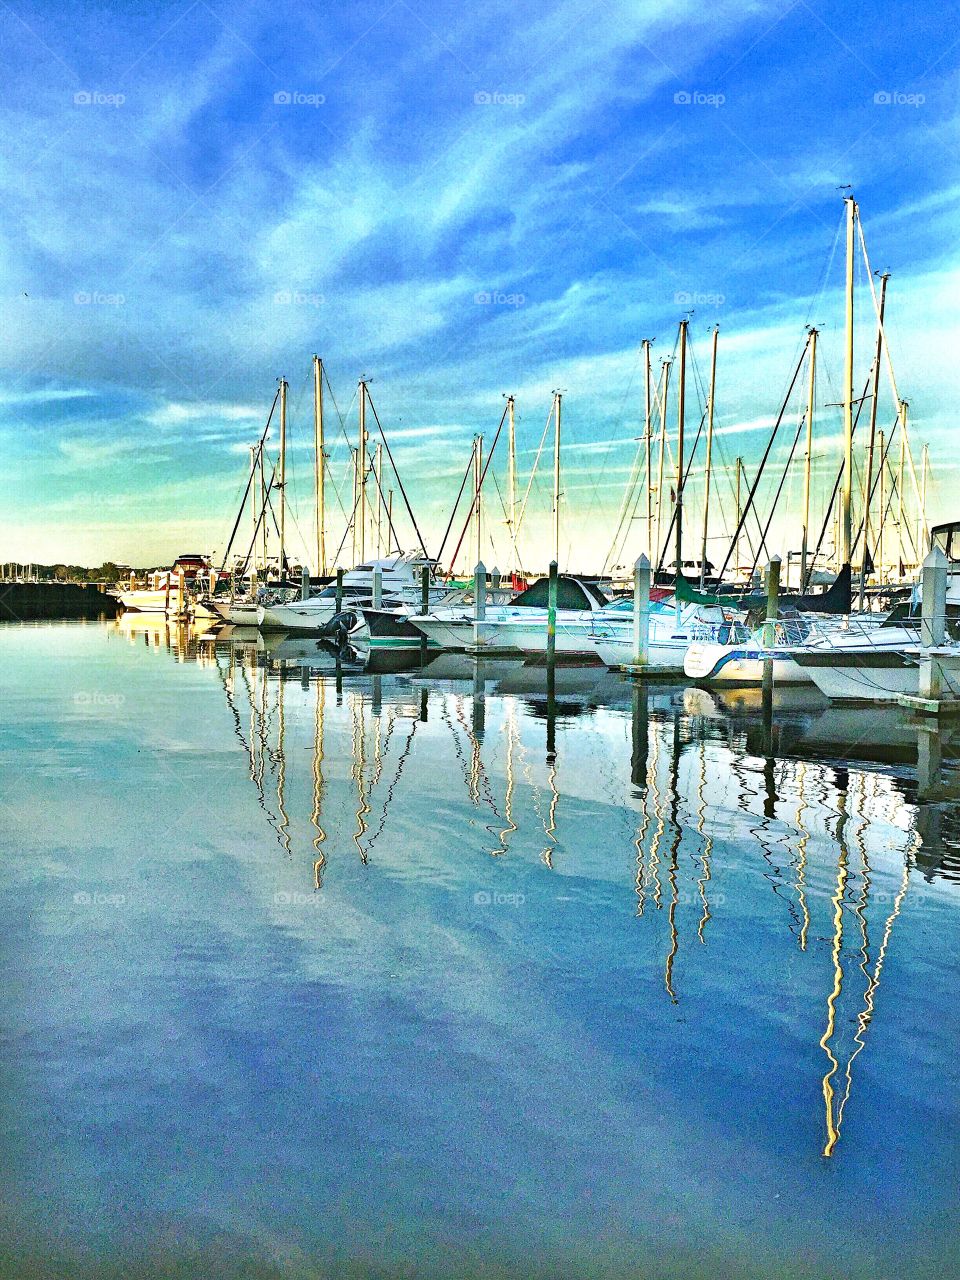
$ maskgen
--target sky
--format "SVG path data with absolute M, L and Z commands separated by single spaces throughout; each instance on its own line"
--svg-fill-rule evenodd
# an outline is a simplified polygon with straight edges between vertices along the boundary
M 688 440 L 701 420 L 712 327 L 719 324 L 711 556 L 722 559 L 730 524 L 733 458 L 755 468 L 811 323 L 821 328 L 813 471 L 817 524 L 839 460 L 843 366 L 843 197 L 849 184 L 859 205 L 872 270 L 889 271 L 886 331 L 918 469 L 922 443 L 930 444 L 932 519 L 960 518 L 950 496 L 959 463 L 952 440 L 960 314 L 959 34 L 948 7 L 855 3 L 565 0 L 552 4 L 392 0 L 344 5 L 202 0 L 174 4 L 4 3 L 0 8 L 3 59 L 0 227 L 0 560 L 165 564 L 182 551 L 222 552 L 279 376 L 289 379 L 292 551 L 313 546 L 311 354 L 321 354 L 337 404 L 328 403 L 330 553 L 340 544 L 351 493 L 346 436 L 356 439 L 357 379 L 365 377 L 430 552 L 438 548 L 476 433 L 491 441 L 508 392 L 516 395 L 519 484 L 525 491 L 555 390 L 563 391 L 562 566 L 584 569 L 633 560 L 645 549 L 646 525 L 634 519 L 614 538 L 643 423 L 642 339 L 654 339 L 654 372 L 675 347 L 678 321 L 689 317 Z M 549 559 L 550 441 L 531 489 L 519 550 L 527 567 Z M 482 551 L 489 566 L 510 561 L 503 511 L 507 460 L 502 440 L 490 470 Z M 876 335 L 868 274 L 862 260 L 856 267 L 856 387 L 868 375 Z M 783 556 L 797 548 L 800 468 L 792 468 L 785 491 L 793 515 L 776 518 L 770 539 Z M 800 410 L 795 396 L 770 464 L 784 462 Z M 691 467 L 688 522 L 696 527 L 702 456 Z M 896 412 L 886 379 L 878 399 L 879 425 L 889 432 Z M 399 516 L 400 540 L 415 545 L 409 521 Z

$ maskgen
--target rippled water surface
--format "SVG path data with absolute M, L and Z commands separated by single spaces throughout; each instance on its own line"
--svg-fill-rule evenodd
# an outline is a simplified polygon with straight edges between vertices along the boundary
M 422 670 L 373 674 L 307 641 L 200 636 L 141 621 L 0 629 L 2 936 L 3 1275 L 15 1276 L 940 1277 L 958 1273 L 960 848 L 955 730 L 933 743 L 899 710 L 837 709 L 791 689 L 765 725 L 757 696 L 662 685 L 641 688 L 599 668 L 557 669 L 552 688 L 542 667 L 442 656 Z

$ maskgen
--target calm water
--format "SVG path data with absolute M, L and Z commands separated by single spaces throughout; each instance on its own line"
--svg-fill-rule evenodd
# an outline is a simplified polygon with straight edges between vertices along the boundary
M 552 699 L 542 670 L 449 658 L 420 672 L 368 675 L 309 643 L 212 642 L 143 623 L 0 628 L 3 999 L 3 1276 L 907 1277 L 958 1274 L 960 829 L 956 804 L 917 802 L 917 731 L 898 711 L 833 711 L 811 694 L 778 705 L 769 731 L 753 694 L 720 696 L 675 685 L 642 690 L 598 669 L 558 671 Z

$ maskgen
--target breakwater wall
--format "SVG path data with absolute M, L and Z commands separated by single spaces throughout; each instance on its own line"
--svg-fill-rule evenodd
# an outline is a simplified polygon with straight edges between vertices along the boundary
M 118 601 L 97 584 L 42 582 L 0 582 L 0 622 L 48 620 L 91 619 L 117 616 L 119 609 Z

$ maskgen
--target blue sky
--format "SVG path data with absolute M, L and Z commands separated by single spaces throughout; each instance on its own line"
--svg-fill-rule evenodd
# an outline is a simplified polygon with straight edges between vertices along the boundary
M 565 391 L 564 560 L 573 566 L 605 557 L 641 427 L 640 339 L 656 337 L 655 359 L 672 351 L 677 321 L 691 309 L 692 353 L 705 376 L 711 325 L 721 325 L 717 409 L 723 460 L 757 458 L 809 323 L 823 324 L 817 501 L 837 457 L 842 370 L 842 183 L 854 184 L 873 266 L 891 271 L 888 316 L 892 352 L 916 447 L 928 440 L 938 481 L 936 515 L 948 516 L 956 461 L 951 439 L 958 340 L 958 66 L 960 43 L 946 8 L 845 3 L 690 3 L 422 4 L 399 0 L 348 6 L 197 2 L 168 5 L 4 4 L 0 237 L 5 319 L 0 340 L 1 559 L 162 562 L 182 550 L 222 548 L 247 458 L 281 373 L 290 380 L 293 504 L 309 542 L 309 356 L 321 353 L 353 436 L 356 380 L 365 374 L 433 550 L 476 433 L 495 430 L 507 391 L 517 395 L 521 479 L 524 483 L 556 387 Z M 534 484 L 525 538 L 527 563 L 545 561 L 549 479 Z M 857 383 L 867 376 L 873 341 L 863 268 L 859 268 Z M 506 562 L 500 511 L 490 511 L 484 554 Z M 344 484 L 346 448 L 333 417 L 331 471 Z M 622 552 L 630 560 L 644 548 L 639 528 Z M 782 527 L 783 552 L 797 544 L 793 527 Z M 689 426 L 701 413 L 691 381 Z

